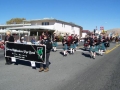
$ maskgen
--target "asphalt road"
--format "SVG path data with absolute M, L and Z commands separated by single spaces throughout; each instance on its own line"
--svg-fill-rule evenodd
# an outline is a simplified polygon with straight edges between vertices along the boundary
M 120 51 L 120 46 L 116 46 L 116 44 L 114 43 L 112 43 L 110 48 L 108 48 L 107 53 L 104 54 L 104 56 L 97 56 L 96 59 L 90 59 L 89 56 L 89 52 L 80 50 L 80 51 L 75 52 L 75 54 L 73 55 L 68 55 L 67 57 L 63 57 L 60 53 L 62 51 L 52 52 L 51 51 L 50 63 L 51 61 L 50 67 L 50 71 L 48 72 L 38 72 L 39 68 L 35 69 L 32 69 L 32 67 L 24 65 L 18 64 L 20 65 L 5 65 L 5 61 L 3 56 L 3 52 L 1 50 L 0 53 L 0 90 L 120 90 L 120 55 L 119 57 Z M 84 54 L 81 53 L 85 52 L 84 53 Z

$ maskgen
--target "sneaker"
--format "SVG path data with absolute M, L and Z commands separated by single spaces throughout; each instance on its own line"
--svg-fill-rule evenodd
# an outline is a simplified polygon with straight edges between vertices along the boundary
M 92 58 L 92 56 L 89 57 Z
M 45 71 L 44 70 L 43 66 L 42 68 L 40 68 L 39 72 Z
M 10 63 L 6 62 L 5 65 L 10 65 Z
M 67 56 L 67 54 L 66 54 L 62 56 Z
M 43 72 L 48 72 L 49 70 L 49 68 L 47 68 L 43 70 L 45 71 Z

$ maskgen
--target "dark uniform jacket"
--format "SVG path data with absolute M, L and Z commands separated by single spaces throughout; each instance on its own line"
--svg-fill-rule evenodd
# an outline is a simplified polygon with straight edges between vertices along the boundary
M 7 37 L 9 36 L 5 36 L 4 43 L 5 41 L 14 42 L 14 37 L 12 36 Z
M 89 38 L 90 42 L 90 46 L 93 46 L 94 40 L 93 38 Z
M 14 37 L 12 36 L 7 37 L 9 36 L 5 36 L 4 43 L 5 45 L 5 41 L 14 42 Z M 5 51 L 4 54 L 5 56 Z M 9 45 L 8 47 L 10 47 Z
M 50 52 L 52 48 L 52 43 L 49 39 L 45 39 L 41 41 L 41 45 L 42 44 L 46 45 L 46 53 L 50 53 Z

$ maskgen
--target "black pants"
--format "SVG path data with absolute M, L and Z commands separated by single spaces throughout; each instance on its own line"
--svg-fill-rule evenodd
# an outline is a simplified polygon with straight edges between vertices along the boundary
M 49 59 L 50 53 L 46 53 L 46 61 L 45 68 L 49 68 Z M 43 63 L 40 63 L 40 68 L 43 67 Z
M 5 57 L 6 63 L 11 63 L 11 58 L 7 57 Z M 4 52 L 4 57 L 5 55 L 5 50 Z
M 11 58 L 7 57 L 5 57 L 6 63 L 11 63 Z

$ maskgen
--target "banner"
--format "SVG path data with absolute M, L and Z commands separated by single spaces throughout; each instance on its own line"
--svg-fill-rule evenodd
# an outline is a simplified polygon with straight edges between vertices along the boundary
M 31 44 L 27 44 L 17 43 L 7 42 L 5 45 L 5 57 L 9 57 L 21 60 L 30 61 L 32 61 L 40 63 L 45 63 L 46 59 L 46 46 L 35 45 Z

